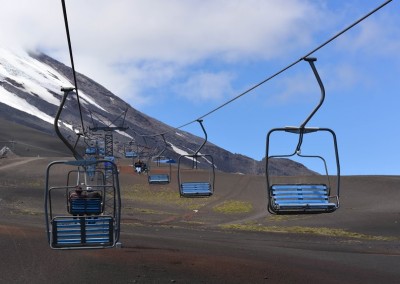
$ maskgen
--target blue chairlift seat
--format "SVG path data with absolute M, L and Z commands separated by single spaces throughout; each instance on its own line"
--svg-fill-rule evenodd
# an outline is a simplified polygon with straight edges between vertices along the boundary
M 211 184 L 208 182 L 185 182 L 180 184 L 180 195 L 183 197 L 204 197 L 211 196 L 213 193 Z
M 83 217 L 67 217 L 57 216 L 52 221 L 51 248 L 65 248 L 84 247 L 88 248 L 105 247 L 112 247 L 114 243 L 114 236 L 113 219 L 111 216 Z
M 330 202 L 329 189 L 325 184 L 273 184 L 270 189 L 270 206 L 271 210 L 277 213 L 282 212 L 294 212 L 298 211 L 321 212 L 332 212 L 338 208 L 338 203 Z
M 153 174 L 155 175 L 150 175 L 148 176 L 148 180 L 149 184 L 165 184 L 170 182 L 170 179 L 168 174 Z
M 97 154 L 97 148 L 95 147 L 87 147 L 85 151 L 85 154 L 89 155 L 93 155 Z
M 87 166 L 86 173 L 88 177 L 93 178 L 95 175 L 96 169 L 96 165 L 95 164 Z
M 97 163 L 96 165 L 96 158 L 94 157 L 90 157 L 86 160 L 89 161 L 93 162 L 92 163 L 88 163 L 86 167 L 86 173 L 88 177 L 93 178 L 95 175 Z
M 133 158 L 137 157 L 137 156 L 136 152 L 132 151 L 126 151 L 125 154 L 125 158 Z
M 115 163 L 115 157 L 113 156 L 106 156 L 105 155 L 104 160 L 111 161 L 109 162 L 105 162 L 104 165 L 105 169 L 108 170 L 112 169 L 113 167 L 113 163 Z

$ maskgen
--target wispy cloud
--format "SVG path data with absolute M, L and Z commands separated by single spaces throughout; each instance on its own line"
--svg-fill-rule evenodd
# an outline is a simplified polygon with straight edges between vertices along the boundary
M 134 100 L 138 103 L 147 103 L 145 91 L 155 85 L 162 86 L 177 74 L 193 65 L 205 60 L 211 60 L 217 62 L 243 62 L 254 60 L 265 60 L 281 56 L 286 52 L 308 43 L 314 30 L 319 28 L 314 24 L 320 16 L 316 11 L 316 7 L 307 1 L 294 0 L 284 1 L 209 1 L 182 1 L 178 0 L 168 1 L 155 0 L 149 1 L 124 1 L 86 0 L 84 1 L 66 1 L 76 66 L 78 70 L 100 82 L 121 97 Z M 7 5 L 2 5 L 1 27 L 0 38 L 6 39 L 6 44 L 19 44 L 25 48 L 43 50 L 69 64 L 61 4 L 57 1 L 49 0 L 40 0 L 34 1 L 22 0 L 20 1 L 7 1 Z M 210 83 L 211 76 L 200 75 L 186 79 L 188 86 L 196 81 Z M 214 100 L 217 94 L 207 95 L 203 92 L 199 98 Z M 219 78 L 224 79 L 224 84 L 228 83 L 227 77 L 219 74 Z M 200 73 L 216 73 L 209 70 L 199 70 Z M 130 65 L 128 71 L 125 67 L 128 61 Z M 47 12 L 43 13 L 44 6 Z
M 225 98 L 232 93 L 231 82 L 233 78 L 231 74 L 224 72 L 218 73 L 205 73 L 195 74 L 182 84 L 177 86 L 176 90 L 179 95 L 185 97 L 189 100 L 198 103 L 205 101 L 220 101 Z
M 341 41 L 342 43 L 341 48 L 354 53 L 361 53 L 365 56 L 381 56 L 392 57 L 396 60 L 398 58 L 397 54 L 400 47 L 400 28 L 398 24 L 400 17 L 399 13 L 395 13 L 387 12 L 387 13 L 376 15 L 376 17 L 370 19 L 364 23 L 359 28 L 354 30 L 354 32 L 346 36 L 345 40 Z
M 136 107 L 154 103 L 155 89 L 162 89 L 171 93 L 167 96 L 177 96 L 196 103 L 223 100 L 232 95 L 235 89 L 233 80 L 240 80 L 240 64 L 264 64 L 272 59 L 277 61 L 289 58 L 292 54 L 302 55 L 301 50 L 308 50 L 320 43 L 315 37 L 323 34 L 332 35 L 327 28 L 342 28 L 347 14 L 354 10 L 350 4 L 339 10 L 333 10 L 322 2 L 312 2 L 300 0 L 276 1 L 227 1 L 171 0 L 133 1 L 123 0 L 115 1 L 97 0 L 67 1 L 67 9 L 76 67 L 78 71 L 88 75 Z M 41 50 L 69 65 L 68 53 L 61 4 L 52 0 L 21 0 L 4 3 L 0 20 L 0 44 Z M 399 16 L 395 13 L 384 13 L 365 22 L 353 32 L 338 41 L 336 53 L 391 54 L 395 55 L 399 48 Z M 275 97 L 280 103 L 301 97 L 303 81 L 302 75 L 282 81 L 279 95 Z M 356 79 L 356 69 L 337 58 L 341 69 L 336 68 L 338 77 L 349 84 Z M 46 7 L 47 13 L 42 14 L 42 7 Z M 217 65 L 224 65 L 224 70 L 218 69 Z

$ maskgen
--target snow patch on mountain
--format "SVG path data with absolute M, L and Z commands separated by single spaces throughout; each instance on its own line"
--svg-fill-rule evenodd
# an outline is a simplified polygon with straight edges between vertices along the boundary
M 124 136 L 132 140 L 135 138 L 133 137 L 127 133 L 123 131 L 117 130 L 116 129 L 117 134 L 118 132 L 119 134 Z
M 0 48 L 0 78 L 3 82 L 7 77 L 17 83 L 15 87 L 32 95 L 37 96 L 50 103 L 58 106 L 61 100 L 53 95 L 60 93 L 61 87 L 71 87 L 69 80 L 55 70 L 34 59 L 28 55 L 16 55 L 6 50 Z
M 5 104 L 11 107 L 27 113 L 36 117 L 46 122 L 53 124 L 54 122 L 54 118 L 41 111 L 37 108 L 33 106 L 23 99 L 22 99 L 14 94 L 9 92 L 6 90 L 1 86 L 0 87 L 0 102 Z
M 181 149 L 169 142 L 167 142 L 171 147 L 174 152 L 182 156 L 186 155 L 190 155 L 189 153 Z M 211 165 L 212 165 L 212 162 L 204 156 L 200 157 L 203 158 L 205 161 Z M 194 159 L 195 158 L 189 157 L 184 157 L 186 158 L 193 161 Z M 198 163 L 202 163 L 198 160 L 197 161 Z M 201 155 L 203 154 L 199 153 L 197 154 Z
M 82 100 L 82 102 L 83 104 L 91 106 L 92 105 L 96 107 L 101 110 L 106 112 L 108 110 L 106 110 L 98 104 L 96 103 L 94 99 L 87 95 L 83 92 L 79 90 L 78 89 L 79 96 Z
M 21 91 L 32 96 L 37 97 L 55 106 L 59 106 L 62 95 L 61 91 L 61 87 L 72 87 L 72 85 L 66 77 L 51 67 L 33 58 L 27 54 L 15 54 L 0 47 L 0 102 L 14 108 L 39 118 L 46 122 L 53 124 L 54 118 L 29 103 L 24 99 L 14 94 L 6 89 L 2 84 L 9 84 Z M 96 107 L 103 111 L 107 111 L 93 100 L 93 98 L 79 90 L 79 95 L 82 100 L 82 103 L 88 105 Z

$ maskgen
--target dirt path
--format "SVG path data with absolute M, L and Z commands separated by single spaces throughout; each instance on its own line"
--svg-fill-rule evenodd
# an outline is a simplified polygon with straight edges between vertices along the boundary
M 44 158 L 37 157 L 34 157 L 30 158 L 24 158 L 21 160 L 6 160 L 11 162 L 6 164 L 1 164 L 0 166 L 0 170 L 5 170 L 14 167 L 22 165 L 35 161 L 43 159 Z

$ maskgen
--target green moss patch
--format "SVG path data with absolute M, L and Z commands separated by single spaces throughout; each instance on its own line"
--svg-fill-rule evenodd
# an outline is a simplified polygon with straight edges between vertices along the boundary
M 219 213 L 228 214 L 230 214 L 249 213 L 253 208 L 252 204 L 248 202 L 230 200 L 222 203 L 214 207 L 213 208 L 214 211 Z
M 352 232 L 343 229 L 339 229 L 322 227 L 313 227 L 291 226 L 286 227 L 276 226 L 261 226 L 257 224 L 231 224 L 221 226 L 222 228 L 227 229 L 247 231 L 252 231 L 274 233 L 282 233 L 305 234 L 309 234 L 325 236 L 336 237 L 350 238 L 355 239 L 365 240 L 386 241 L 391 241 L 399 239 L 395 237 L 376 236 Z
M 194 210 L 199 209 L 206 205 L 209 199 L 203 198 L 181 198 L 177 190 L 174 190 L 167 186 L 157 187 L 153 187 L 141 184 L 137 184 L 129 188 L 124 189 L 122 192 L 122 198 L 125 199 L 141 202 L 149 204 L 157 204 L 177 206 L 187 209 Z

